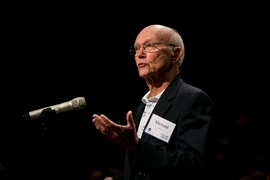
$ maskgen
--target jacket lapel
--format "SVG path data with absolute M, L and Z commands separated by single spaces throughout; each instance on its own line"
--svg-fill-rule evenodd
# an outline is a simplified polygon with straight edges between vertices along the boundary
M 179 74 L 178 74 L 170 84 L 161 96 L 158 102 L 153 110 L 153 111 L 149 118 L 146 126 L 148 125 L 149 121 L 151 118 L 153 114 L 157 114 L 159 116 L 164 117 L 166 113 L 170 107 L 171 105 L 170 100 L 174 98 L 175 97 L 180 85 L 184 82 L 183 81 Z M 152 136 L 147 133 L 144 133 L 143 132 L 141 140 L 142 139 L 147 141 Z M 140 119 L 139 119 L 136 125 L 138 126 L 139 124 Z M 143 110 L 144 106 L 141 111 L 143 112 L 144 108 Z M 138 117 L 140 117 L 139 115 Z

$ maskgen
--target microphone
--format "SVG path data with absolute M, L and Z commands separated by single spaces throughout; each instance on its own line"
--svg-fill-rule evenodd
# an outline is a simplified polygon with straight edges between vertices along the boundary
M 69 101 L 59 104 L 47 107 L 32 111 L 28 113 L 23 115 L 23 118 L 30 118 L 30 120 L 33 120 L 39 118 L 42 113 L 49 109 L 52 110 L 54 110 L 56 114 L 58 114 L 64 112 L 75 110 L 79 110 L 84 108 L 85 106 L 86 108 L 86 102 L 84 97 L 78 97 Z

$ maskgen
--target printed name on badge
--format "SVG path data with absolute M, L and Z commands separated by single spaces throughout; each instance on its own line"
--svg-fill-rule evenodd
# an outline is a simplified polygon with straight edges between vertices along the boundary
M 147 127 L 145 128 L 145 132 L 153 136 L 166 142 L 169 142 L 169 140 L 175 127 L 175 123 L 173 123 L 155 114 L 153 114 L 151 118 Z

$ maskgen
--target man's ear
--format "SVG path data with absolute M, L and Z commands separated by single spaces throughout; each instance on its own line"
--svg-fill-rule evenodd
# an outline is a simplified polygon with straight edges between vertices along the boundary
M 182 49 L 179 47 L 175 47 L 174 50 L 172 58 L 172 60 L 177 61 L 179 60 L 183 53 Z

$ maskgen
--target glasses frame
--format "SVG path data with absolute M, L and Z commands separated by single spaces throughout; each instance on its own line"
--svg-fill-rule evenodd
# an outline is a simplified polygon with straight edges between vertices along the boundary
M 145 52 L 151 53 L 156 52 L 160 50 L 157 46 L 154 45 L 159 44 L 163 44 L 168 46 L 177 47 L 173 44 L 171 44 L 159 42 L 149 42 L 143 45 L 137 45 L 138 48 L 136 49 L 134 45 L 129 48 L 129 51 L 131 55 L 135 55 L 138 53 L 135 53 L 141 49 L 141 46 Z M 157 49 L 157 51 L 152 51 L 150 52 L 145 49 L 148 47 L 153 47 Z

